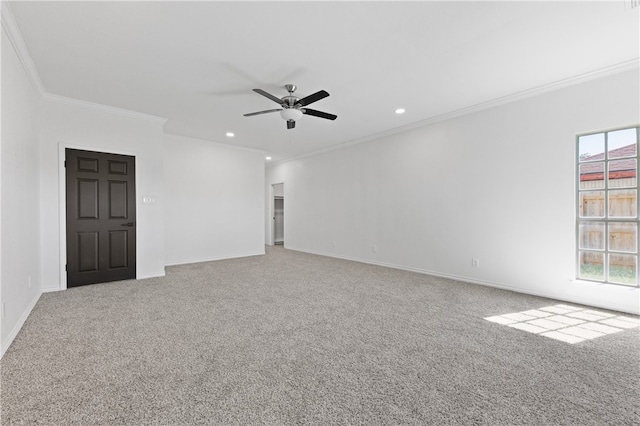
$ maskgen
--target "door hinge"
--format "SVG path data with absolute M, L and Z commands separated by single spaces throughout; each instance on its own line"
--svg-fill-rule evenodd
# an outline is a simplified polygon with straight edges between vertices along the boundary
M 67 161 L 65 159 L 64 164 L 65 169 L 67 165 Z
M 65 265 L 65 271 L 68 271 L 68 265 Z

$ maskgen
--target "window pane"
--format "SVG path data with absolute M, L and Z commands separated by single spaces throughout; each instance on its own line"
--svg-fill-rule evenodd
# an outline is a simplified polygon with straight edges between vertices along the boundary
M 609 273 L 608 282 L 631 285 L 636 285 L 637 281 L 637 255 L 617 254 L 609 254 Z
M 586 161 L 603 160 L 604 158 L 604 133 L 584 136 L 579 137 L 578 141 L 580 162 Z
M 578 175 L 576 192 L 578 197 L 576 248 L 578 259 L 577 277 L 581 279 L 640 287 L 638 268 L 640 253 L 640 229 L 638 196 L 640 191 L 637 174 L 640 163 L 640 127 L 636 127 L 577 136 L 577 157 Z
M 580 185 L 580 189 L 599 189 L 604 188 L 604 162 L 595 162 L 591 163 L 579 164 Z
M 637 223 L 625 222 L 611 222 L 609 225 L 609 251 L 617 251 L 633 253 L 637 253 Z
M 636 156 L 637 148 L 637 132 L 635 128 L 627 129 L 617 131 L 609 132 L 607 136 L 608 156 L 611 160 L 613 158 L 632 157 Z
M 579 225 L 579 248 L 581 249 L 604 250 L 605 236 L 605 226 L 604 222 L 581 222 Z
M 579 252 L 579 278 L 591 280 L 604 281 L 604 253 L 592 252 Z
M 637 171 L 637 159 L 624 159 L 622 160 L 617 160 L 608 162 L 609 168 L 608 176 L 609 182 L 608 181 L 609 188 L 636 187 L 637 183 L 636 177 Z M 598 163 L 589 163 L 584 165 L 587 166 Z
M 579 213 L 580 217 L 604 217 L 605 194 L 604 191 L 585 191 L 580 193 L 580 211 Z
M 635 218 L 637 215 L 637 190 L 613 190 L 609 191 L 609 210 L 608 208 L 609 217 L 622 218 Z

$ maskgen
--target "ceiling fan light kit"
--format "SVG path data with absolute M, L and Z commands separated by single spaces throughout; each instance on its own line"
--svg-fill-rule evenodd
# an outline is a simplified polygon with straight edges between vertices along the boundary
M 287 123 L 287 129 L 291 129 L 295 128 L 295 123 L 304 115 L 309 115 L 331 120 L 335 120 L 338 116 L 328 113 L 307 108 L 305 106 L 329 96 L 328 92 L 322 90 L 301 99 L 293 95 L 297 87 L 291 83 L 284 86 L 290 95 L 279 98 L 261 89 L 253 89 L 253 91 L 266 97 L 279 104 L 282 108 L 266 110 L 244 114 L 245 117 L 264 114 L 279 111 L 281 116 Z
M 295 121 L 301 118 L 303 114 L 301 110 L 293 108 L 291 108 L 281 109 L 280 114 L 282 118 L 288 121 L 290 120 Z

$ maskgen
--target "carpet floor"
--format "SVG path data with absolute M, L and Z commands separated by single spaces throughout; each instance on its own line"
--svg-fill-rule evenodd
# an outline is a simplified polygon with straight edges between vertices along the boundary
M 562 302 L 393 269 L 268 247 L 264 256 L 168 267 L 166 277 L 85 286 L 43 295 L 1 362 L 1 424 L 100 425 L 171 425 L 194 424 L 243 425 L 640 425 L 640 339 L 638 327 L 572 345 L 484 319 L 492 316 L 541 308 Z

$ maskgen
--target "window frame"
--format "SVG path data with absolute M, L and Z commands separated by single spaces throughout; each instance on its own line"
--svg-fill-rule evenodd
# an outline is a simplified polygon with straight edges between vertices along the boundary
M 575 140 L 575 171 L 576 175 L 575 196 L 575 274 L 576 280 L 620 286 L 627 288 L 640 288 L 640 187 L 639 182 L 640 152 L 640 123 L 616 128 L 577 134 Z M 594 160 L 593 163 L 603 162 L 604 166 L 602 188 L 581 189 L 581 180 L 580 165 L 591 163 L 588 161 L 581 161 L 580 148 L 580 137 L 604 134 L 604 155 L 602 160 Z M 619 254 L 634 255 L 636 259 L 636 269 L 635 284 L 627 284 L 609 281 L 609 254 Z M 610 223 L 636 223 L 636 244 L 635 253 L 620 251 L 610 251 Z M 636 189 L 636 217 L 609 217 L 609 210 L 610 190 L 615 191 L 622 189 Z M 609 158 L 609 133 L 630 129 L 636 129 L 636 156 Z M 636 166 L 635 187 L 609 187 L 610 162 L 625 159 L 635 159 Z M 603 242 L 604 250 L 590 249 L 581 249 L 580 227 L 582 223 L 594 223 L 603 222 L 604 226 Z M 604 217 L 599 217 L 580 216 L 581 206 L 581 192 L 600 191 L 604 192 Z M 581 262 L 581 256 L 583 252 L 603 253 L 603 280 L 584 278 L 580 276 Z

